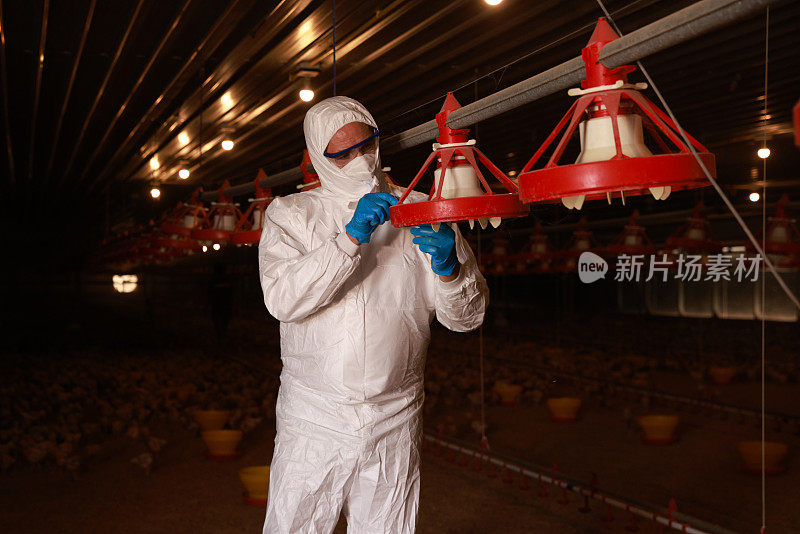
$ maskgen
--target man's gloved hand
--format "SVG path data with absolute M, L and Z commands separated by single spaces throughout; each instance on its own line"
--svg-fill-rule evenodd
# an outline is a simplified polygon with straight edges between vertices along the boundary
M 390 219 L 390 207 L 397 204 L 398 198 L 388 193 L 368 193 L 359 200 L 353 216 L 351 220 L 345 227 L 346 233 L 351 237 L 360 243 L 368 243 L 373 232 L 378 226 Z
M 426 224 L 411 228 L 412 235 L 416 236 L 412 242 L 418 245 L 421 251 L 431 255 L 431 264 L 433 272 L 442 276 L 448 276 L 452 275 L 459 264 L 455 248 L 455 234 L 451 227 L 447 224 L 442 224 L 439 228 L 438 232 L 434 232 L 430 224 Z

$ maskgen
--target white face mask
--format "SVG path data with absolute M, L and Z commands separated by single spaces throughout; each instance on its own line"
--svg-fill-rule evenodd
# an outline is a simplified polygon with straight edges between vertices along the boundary
M 376 154 L 364 154 L 355 158 L 341 169 L 341 170 L 347 177 L 360 182 L 368 183 L 374 181 L 377 167 L 377 159 Z

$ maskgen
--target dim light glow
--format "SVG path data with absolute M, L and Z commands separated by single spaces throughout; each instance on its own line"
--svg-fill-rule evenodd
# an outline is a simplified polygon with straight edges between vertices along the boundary
M 233 98 L 229 90 L 228 92 L 224 93 L 221 98 L 221 103 L 223 107 L 226 111 L 233 107 L 234 103 Z
M 219 243 L 214 243 L 213 245 L 213 249 L 216 251 L 220 250 L 221 247 Z
M 309 89 L 301 89 L 299 92 L 299 97 L 302 101 L 307 102 L 309 102 L 314 99 L 315 94 L 313 90 Z
M 190 175 L 190 171 L 184 168 L 179 170 L 178 174 L 179 178 L 183 180 L 188 179 Z
M 153 187 L 150 191 L 151 196 L 153 199 L 157 199 L 161 196 L 161 192 L 159 188 L 155 187 Z
M 499 5 L 502 1 L 503 0 L 484 0 L 488 5 L 493 6 Z
M 159 169 L 160 165 L 157 155 L 154 155 L 149 161 L 149 165 L 152 170 L 156 170 Z
M 760 194 L 757 192 L 751 192 L 749 196 L 749 200 L 752 202 L 758 202 L 760 199 Z
M 771 152 L 769 148 L 765 147 L 758 149 L 757 154 L 759 158 L 764 159 L 768 158 L 770 156 Z
M 188 145 L 190 141 L 189 135 L 185 132 L 181 132 L 178 136 L 178 140 L 181 145 L 184 146 Z
M 508 172 L 508 174 L 511 178 L 512 177 L 516 176 L 517 172 L 513 170 L 512 170 Z
M 131 293 L 138 287 L 138 275 L 113 275 L 112 280 L 114 289 L 119 293 Z
M 226 139 L 222 141 L 221 145 L 222 149 L 228 151 L 232 150 L 234 146 L 234 142 L 230 139 Z

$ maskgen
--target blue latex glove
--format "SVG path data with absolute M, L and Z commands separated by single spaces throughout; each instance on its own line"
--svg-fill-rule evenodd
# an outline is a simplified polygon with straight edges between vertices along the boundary
M 434 232 L 430 224 L 411 228 L 412 235 L 416 236 L 412 242 L 418 245 L 421 251 L 431 255 L 431 264 L 433 272 L 439 275 L 446 276 L 451 276 L 459 264 L 455 248 L 455 234 L 452 228 L 447 224 L 442 224 L 439 228 L 438 232 Z
M 390 219 L 390 207 L 397 204 L 398 198 L 388 193 L 368 193 L 359 200 L 353 216 L 351 220 L 345 227 L 346 233 L 360 243 L 368 243 L 373 232 L 378 226 Z

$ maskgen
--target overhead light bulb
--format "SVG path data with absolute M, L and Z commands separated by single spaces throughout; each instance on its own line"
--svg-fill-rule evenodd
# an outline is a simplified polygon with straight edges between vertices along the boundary
M 153 187 L 150 191 L 151 196 L 153 199 L 157 199 L 161 196 L 161 192 L 159 188 L 157 187 Z
M 160 163 L 156 154 L 149 160 L 149 165 L 152 170 L 156 170 L 160 167 Z
M 760 194 L 757 192 L 751 192 L 749 196 L 749 200 L 752 202 L 758 202 L 760 199 Z
M 311 82 L 311 78 L 317 76 L 320 70 L 318 66 L 313 66 L 307 62 L 302 62 L 299 66 L 297 72 L 289 79 L 294 80 L 300 79 L 300 89 L 298 93 L 299 98 L 304 102 L 309 102 L 314 99 L 315 95 Z
M 203 245 L 202 248 L 202 252 L 206 253 L 208 251 L 208 247 L 207 245 Z
M 226 139 L 222 141 L 221 145 L 222 149 L 228 151 L 232 150 L 234 146 L 234 142 L 230 139 Z
M 771 153 L 770 149 L 766 147 L 761 147 L 763 148 L 758 149 L 757 154 L 759 158 L 764 159 L 768 158 L 769 157 Z
M 213 245 L 213 249 L 216 251 L 220 250 L 221 247 L 219 243 L 214 243 Z
M 178 174 L 179 178 L 183 180 L 188 179 L 190 175 L 190 171 L 187 169 L 183 168 L 179 170 Z
M 498 5 L 503 1 L 501 0 L 484 0 L 487 5 L 494 6 Z
M 178 139 L 181 145 L 184 146 L 188 145 L 190 141 L 189 135 L 184 131 L 185 132 L 181 132 L 178 136 Z
M 307 102 L 309 102 L 313 100 L 315 95 L 314 91 L 310 89 L 304 88 L 299 91 L 299 97 L 302 101 Z

